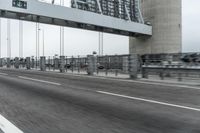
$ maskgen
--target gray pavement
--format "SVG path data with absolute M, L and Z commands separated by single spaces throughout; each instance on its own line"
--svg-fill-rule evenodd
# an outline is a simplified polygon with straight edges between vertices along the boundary
M 175 86 L 170 86 L 159 84 L 153 84 L 137 82 L 132 82 L 128 80 L 100 78 L 94 77 L 73 75 L 34 71 L 6 69 L 0 69 L 0 114 L 7 118 L 9 120 L 25 133 L 199 133 L 200 129 L 199 125 L 200 121 L 200 88 L 183 87 L 174 85 Z

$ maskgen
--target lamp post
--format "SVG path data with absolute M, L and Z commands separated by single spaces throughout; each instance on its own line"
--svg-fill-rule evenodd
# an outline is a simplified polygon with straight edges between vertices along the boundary
M 1 17 L 0 19 L 0 59 L 1 57 Z
M 22 58 L 23 56 L 23 23 L 20 19 L 19 21 L 19 57 Z
M 10 26 L 11 22 L 10 24 L 10 19 L 7 19 L 7 57 L 10 58 L 11 58 L 11 36 L 10 33 L 11 35 L 10 30 Z
M 45 53 L 44 51 L 45 47 L 45 40 L 44 33 L 44 29 L 37 29 L 42 32 L 42 40 L 43 38 L 42 43 L 42 52 L 43 50 L 42 54 L 44 57 Z
M 64 54 L 64 27 L 60 26 L 60 56 L 63 56 Z M 64 0 L 60 0 L 60 5 L 63 6 L 64 6 Z

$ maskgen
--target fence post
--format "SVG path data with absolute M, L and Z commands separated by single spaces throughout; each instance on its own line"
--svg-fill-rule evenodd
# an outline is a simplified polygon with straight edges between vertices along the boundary
M 30 62 L 31 58 L 30 57 L 26 57 L 26 69 L 30 69 L 31 67 L 31 60 Z
M 7 58 L 7 68 L 10 68 L 11 66 L 11 62 L 10 58 Z
M 142 73 L 142 78 L 144 78 L 148 79 L 148 73 L 146 67 L 142 67 L 141 71 Z
M 97 61 L 95 56 L 93 55 L 89 55 L 87 56 L 88 60 L 88 64 L 87 71 L 88 75 L 94 75 L 94 71 L 95 72 L 97 68 L 96 63 Z
M 19 58 L 17 57 L 15 57 L 14 62 L 15 60 L 14 65 L 14 67 L 17 69 L 19 69 Z
M 60 72 L 63 73 L 65 72 L 65 56 L 60 56 Z
M 0 58 L 0 67 L 3 67 L 3 58 Z
M 138 55 L 136 54 L 133 54 L 129 55 L 129 59 L 128 57 L 129 63 L 129 67 L 128 65 L 129 69 L 127 70 L 129 70 L 129 74 L 131 79 L 136 79 L 137 78 L 138 70 L 138 62 L 139 64 L 138 59 Z
M 46 71 L 46 65 L 45 67 L 46 61 L 46 57 L 45 56 L 41 56 L 40 59 L 40 70 L 42 71 Z

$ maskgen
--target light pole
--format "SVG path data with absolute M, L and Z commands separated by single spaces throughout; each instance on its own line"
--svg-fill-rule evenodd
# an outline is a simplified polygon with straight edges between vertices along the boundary
M 1 57 L 1 17 L 0 19 L 0 59 Z
M 7 57 L 10 58 L 11 58 L 11 41 L 10 28 L 10 19 L 7 19 Z
M 60 56 L 63 56 L 64 54 L 64 27 L 60 26 Z M 63 6 L 64 6 L 64 0 L 60 0 L 60 5 Z
M 42 43 L 43 41 L 42 45 L 43 49 L 42 48 L 43 53 L 42 54 L 44 57 L 45 53 L 44 51 L 45 47 L 45 40 L 44 33 L 44 29 L 39 29 L 37 30 L 42 31 L 42 39 L 43 37 Z
M 19 21 L 19 57 L 22 58 L 23 56 L 23 23 L 20 19 Z
M 99 32 L 99 51 L 98 49 L 99 53 L 99 57 L 101 55 L 103 55 L 103 42 L 104 44 L 103 39 L 104 39 L 103 36 L 103 32 Z

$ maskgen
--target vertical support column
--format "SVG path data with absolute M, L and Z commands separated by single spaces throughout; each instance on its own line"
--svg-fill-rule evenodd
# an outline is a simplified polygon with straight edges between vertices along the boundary
M 93 55 L 89 55 L 87 56 L 88 64 L 87 71 L 88 75 L 94 75 L 94 72 L 96 72 L 97 67 L 96 63 L 97 65 L 97 60 L 95 56 Z
M 46 71 L 46 65 L 45 67 L 46 61 L 46 57 L 45 56 L 41 56 L 40 59 L 40 70 L 42 71 Z
M 7 58 L 7 68 L 10 68 L 11 66 L 11 62 L 10 58 Z
M 122 60 L 123 63 L 122 68 L 123 72 L 128 73 L 130 72 L 128 72 L 129 66 L 129 61 L 127 56 L 126 56 L 122 58 L 123 62 Z
M 0 58 L 0 67 L 3 67 L 3 58 Z
M 31 61 L 30 57 L 26 57 L 26 69 L 30 69 L 31 67 Z M 34 65 L 33 64 L 33 66 L 34 66 Z
M 59 60 L 56 56 L 54 59 L 54 70 L 58 69 L 59 67 Z
M 131 79 L 136 79 L 137 78 L 138 70 L 138 62 L 139 64 L 138 59 L 138 55 L 136 54 L 131 54 L 129 57 L 129 74 Z
M 31 68 L 34 68 L 35 64 L 34 56 L 33 58 L 32 56 L 31 63 Z
M 19 59 L 20 58 L 16 57 L 15 57 L 14 61 L 15 59 L 14 66 L 17 70 L 18 68 L 19 70 Z
M 60 56 L 60 72 L 63 73 L 65 72 L 65 56 Z

